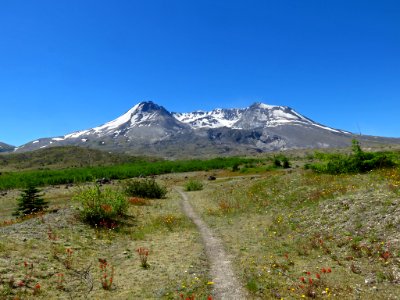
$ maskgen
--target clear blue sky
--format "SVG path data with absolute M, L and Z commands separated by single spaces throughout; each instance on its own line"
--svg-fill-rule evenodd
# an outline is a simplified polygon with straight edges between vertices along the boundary
M 400 1 L 302 0 L 219 1 L 129 0 L 124 1 L 78 0 L 0 0 L 0 141 L 18 145 L 42 137 L 63 135 L 73 131 L 93 127 L 116 118 L 140 101 L 151 100 L 173 111 L 208 110 L 217 107 L 244 107 L 256 102 L 289 106 L 311 119 L 329 126 L 365 134 L 400 137 Z

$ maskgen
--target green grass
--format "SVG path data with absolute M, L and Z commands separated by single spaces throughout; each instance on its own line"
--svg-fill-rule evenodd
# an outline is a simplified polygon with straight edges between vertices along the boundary
M 64 169 L 65 170 L 40 170 L 13 172 L 3 172 L 0 176 L 0 190 L 6 190 L 16 188 L 23 188 L 30 184 L 37 186 L 58 185 L 63 184 L 89 182 L 99 178 L 120 179 L 124 179 L 141 176 L 155 175 L 173 173 L 219 169 L 232 168 L 233 165 L 255 161 L 257 159 L 232 157 L 233 158 L 218 158 L 206 160 L 170 161 L 145 162 L 141 161 L 137 162 L 111 166 L 104 166 Z

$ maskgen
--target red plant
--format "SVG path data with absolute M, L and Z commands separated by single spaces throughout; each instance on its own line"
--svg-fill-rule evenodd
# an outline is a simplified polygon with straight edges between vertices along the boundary
M 66 255 L 67 255 L 65 260 L 64 263 L 64 264 L 67 269 L 71 269 L 72 268 L 72 264 L 73 258 L 72 259 L 73 250 L 71 248 L 67 248 L 66 251 Z
M 193 294 L 186 296 L 182 293 L 179 294 L 180 299 L 187 300 L 195 300 L 195 295 Z M 207 298 L 207 300 L 213 300 L 212 296 L 210 294 Z
M 29 264 L 28 262 L 24 261 L 25 277 L 25 281 L 29 280 L 30 277 L 32 277 L 33 269 L 33 263 L 31 263 Z
M 33 294 L 35 295 L 39 293 L 40 293 L 41 286 L 40 283 L 38 283 L 34 286 L 33 290 Z
M 386 251 L 381 254 L 381 259 L 382 257 L 385 262 L 389 259 L 391 255 L 389 251 Z
M 12 225 L 12 224 L 16 223 L 16 220 L 7 220 L 3 221 L 1 224 L 0 222 L 0 227 Z
M 112 211 L 112 207 L 111 206 L 107 204 L 103 204 L 102 206 L 101 204 L 101 208 L 106 212 L 111 212 Z
M 138 197 L 133 197 L 129 198 L 128 202 L 134 205 L 140 206 L 149 205 L 149 201 L 146 199 Z
M 101 227 L 109 229 L 114 229 L 118 227 L 117 223 L 115 221 L 103 219 L 101 221 L 100 219 L 99 226 Z
M 108 262 L 104 259 L 99 259 L 100 265 L 101 275 L 100 279 L 101 283 L 103 289 L 108 290 L 110 290 L 112 286 L 114 277 L 114 267 L 107 263 Z
M 149 263 L 148 265 L 147 261 L 149 253 L 149 250 L 147 248 L 141 247 L 136 250 L 138 252 L 140 259 L 142 268 L 147 268 L 149 267 Z
M 63 290 L 64 288 L 64 274 L 62 273 L 58 273 L 56 274 L 57 278 L 57 284 L 56 288 L 60 290 Z
M 317 291 L 320 288 L 326 285 L 325 281 L 324 280 L 327 273 L 331 273 L 331 268 L 321 268 L 321 270 L 322 274 L 318 273 L 316 273 L 316 278 L 308 277 L 308 280 L 304 277 L 303 276 L 299 278 L 302 284 L 299 285 L 299 287 L 302 291 L 302 293 L 303 293 L 309 297 L 314 298 L 316 297 Z M 308 275 L 311 276 L 311 272 L 306 271 L 308 272 L 304 272 Z
M 53 231 L 50 225 L 48 225 L 48 236 L 49 240 L 57 240 L 57 236 Z

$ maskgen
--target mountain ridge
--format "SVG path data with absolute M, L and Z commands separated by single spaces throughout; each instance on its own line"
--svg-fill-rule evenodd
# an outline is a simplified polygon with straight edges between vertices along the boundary
M 196 111 L 188 113 L 170 112 L 163 107 L 151 101 L 145 101 L 135 105 L 125 113 L 113 120 L 96 127 L 67 134 L 63 136 L 48 138 L 41 138 L 16 148 L 16 152 L 29 151 L 49 147 L 70 145 L 87 147 L 138 155 L 156 155 L 167 157 L 214 155 L 229 155 L 301 148 L 314 148 L 343 147 L 348 146 L 355 135 L 346 131 L 329 127 L 316 122 L 304 116 L 288 106 L 269 105 L 259 102 L 254 103 L 247 108 L 218 108 L 211 111 Z M 363 136 L 364 140 L 372 142 L 398 142 L 400 139 L 389 139 Z
M 0 153 L 3 152 L 9 152 L 14 150 L 15 148 L 16 147 L 2 142 L 0 142 Z

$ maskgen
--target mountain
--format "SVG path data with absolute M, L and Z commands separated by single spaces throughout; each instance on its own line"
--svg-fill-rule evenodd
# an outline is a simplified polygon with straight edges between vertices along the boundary
M 349 132 L 329 127 L 318 123 L 300 114 L 288 106 L 276 106 L 259 103 L 255 103 L 247 108 L 235 109 L 216 109 L 208 112 L 204 111 L 196 111 L 189 113 L 171 113 L 161 106 L 150 101 L 139 103 L 118 118 L 103 125 L 89 129 L 71 133 L 64 136 L 49 138 L 41 138 L 17 148 L 16 152 L 29 151 L 49 147 L 70 145 L 101 149 L 109 151 L 115 151 L 138 155 L 155 155 L 167 157 L 191 157 L 209 155 L 226 155 L 252 153 L 286 149 L 341 147 L 348 146 L 355 135 Z M 357 136 L 357 138 L 368 143 L 400 143 L 400 139 L 394 139 L 364 136 Z
M 0 153 L 3 152 L 9 152 L 14 150 L 16 148 L 13 146 L 9 145 L 5 143 L 0 142 Z

